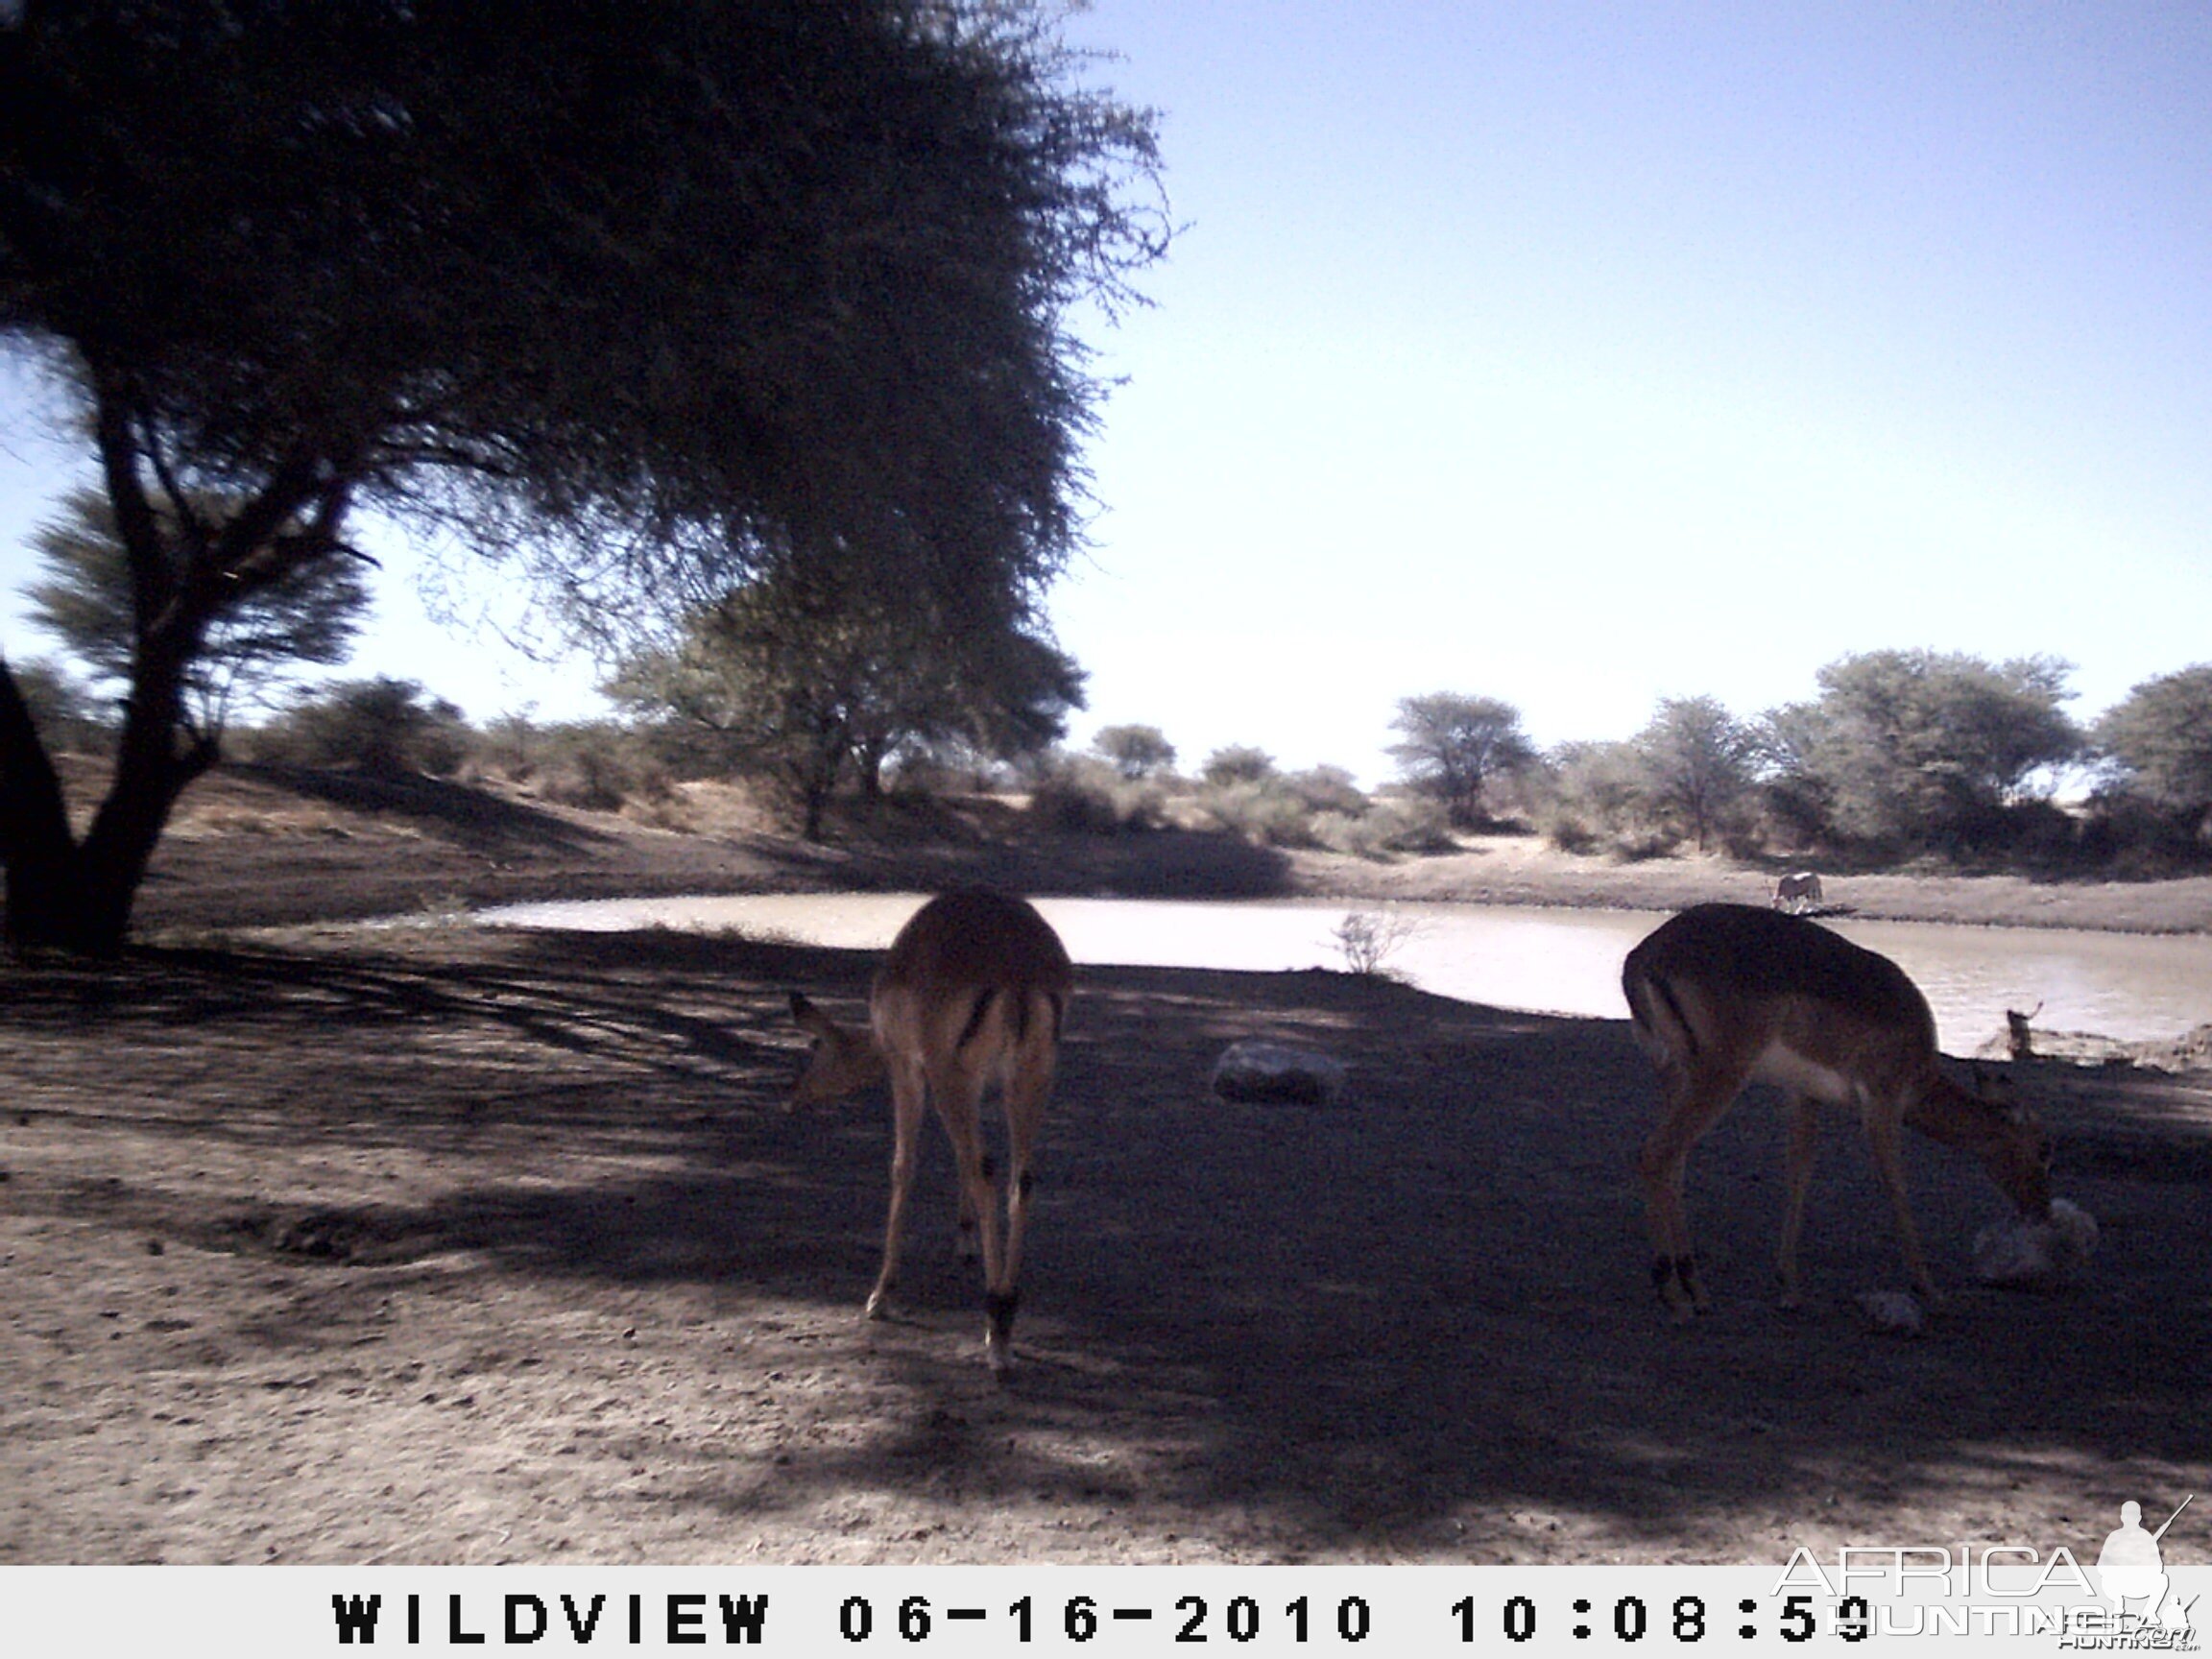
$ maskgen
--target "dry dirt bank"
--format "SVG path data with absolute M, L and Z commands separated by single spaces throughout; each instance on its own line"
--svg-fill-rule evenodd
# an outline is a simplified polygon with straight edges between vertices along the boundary
M 337 774 L 228 769 L 197 785 L 158 852 L 138 912 L 148 930 L 283 925 L 555 898 L 775 890 L 927 889 L 974 879 L 1038 894 L 1225 898 L 1302 895 L 1364 900 L 1438 900 L 1669 910 L 1712 898 L 1765 902 L 1774 872 L 1718 857 L 1679 856 L 1629 863 L 1561 854 L 1532 836 L 1472 837 L 1455 853 L 1370 861 L 1319 852 L 1255 848 L 1226 837 L 1167 830 L 1104 837 L 1046 833 L 996 805 L 893 816 L 880 833 L 814 846 L 764 830 L 754 814 L 710 785 L 693 785 L 658 812 L 692 833 L 428 780 L 382 783 Z M 2145 931 L 2212 931 L 2212 877 L 2147 882 L 2038 881 L 2013 876 L 1841 876 L 1827 874 L 1827 898 L 1863 915 L 1888 919 Z

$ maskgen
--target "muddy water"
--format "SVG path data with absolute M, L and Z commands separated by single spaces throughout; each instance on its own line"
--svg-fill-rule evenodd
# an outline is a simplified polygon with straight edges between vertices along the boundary
M 1618 978 L 1622 956 L 1664 917 L 1656 913 L 1430 903 L 1374 906 L 1332 901 L 1206 902 L 1058 898 L 1038 902 L 1079 963 L 1270 970 L 1346 966 L 1335 930 L 1349 914 L 1372 915 L 1396 937 L 1383 965 L 1432 992 L 1505 1008 L 1624 1018 Z M 2171 1038 L 2212 1020 L 2212 937 L 2130 935 L 2082 931 L 1977 927 L 1841 920 L 1830 923 L 1852 940 L 1895 958 L 1928 994 L 1946 1050 L 1966 1052 L 2004 1028 L 2006 1009 L 2040 1010 L 2037 1026 L 2137 1040 Z M 481 920 L 496 925 L 620 929 L 656 926 L 741 931 L 835 947 L 880 950 L 921 901 L 919 895 L 863 895 L 664 899 L 525 905 L 486 912 Z

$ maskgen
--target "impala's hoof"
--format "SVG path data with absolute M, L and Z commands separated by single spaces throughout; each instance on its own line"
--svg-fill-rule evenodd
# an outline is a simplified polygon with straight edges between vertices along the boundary
M 1020 1300 L 1019 1289 L 1002 1292 L 991 1292 L 986 1294 L 986 1354 L 994 1371 L 1003 1377 L 1012 1367 L 1011 1334 Z
M 1694 1257 L 1686 1254 L 1672 1257 L 1661 1256 L 1654 1259 L 1651 1271 L 1653 1285 L 1663 1303 L 1677 1322 L 1686 1322 L 1695 1315 L 1708 1311 L 1709 1305 L 1696 1276 Z

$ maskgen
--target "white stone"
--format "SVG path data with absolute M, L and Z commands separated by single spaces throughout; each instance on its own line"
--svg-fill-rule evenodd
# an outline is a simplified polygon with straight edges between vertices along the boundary
M 2069 1200 L 2055 1199 L 2048 1219 L 2039 1221 L 2012 1218 L 1982 1229 L 1974 1239 L 1973 1254 L 1976 1276 L 1985 1283 L 2004 1286 L 2033 1286 L 2071 1282 L 2080 1273 L 2099 1245 L 2099 1229 L 2093 1216 Z
M 1902 1335 L 1919 1335 L 1923 1328 L 1923 1316 L 1919 1304 L 1911 1293 L 1897 1291 L 1864 1291 L 1858 1296 L 1859 1306 L 1877 1329 Z
M 1212 1072 L 1212 1089 L 1224 1099 L 1241 1102 L 1332 1104 L 1341 1096 L 1348 1073 L 1344 1064 L 1324 1053 L 1267 1043 L 1239 1041 L 1224 1050 Z

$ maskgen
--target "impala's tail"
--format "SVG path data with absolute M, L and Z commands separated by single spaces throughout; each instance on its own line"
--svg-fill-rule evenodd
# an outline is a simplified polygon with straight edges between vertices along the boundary
M 1633 953 L 1623 968 L 1623 992 L 1630 1011 L 1632 1023 L 1647 1049 L 1654 1054 L 1675 1052 L 1671 1032 L 1679 1032 L 1680 1053 L 1684 1059 L 1695 1059 L 1701 1047 L 1695 1028 L 1686 1015 L 1670 983 L 1636 960 Z
M 1061 1036 L 1067 999 L 1063 993 L 1004 987 L 985 987 L 976 992 L 967 1020 L 955 1043 L 955 1047 L 965 1051 L 983 1030 L 994 1005 L 1002 998 L 1010 999 L 1009 1027 L 1015 1047 L 1026 1046 L 1033 1014 L 1033 999 L 1042 996 L 1048 1011 L 1050 1042 L 1056 1046 Z

